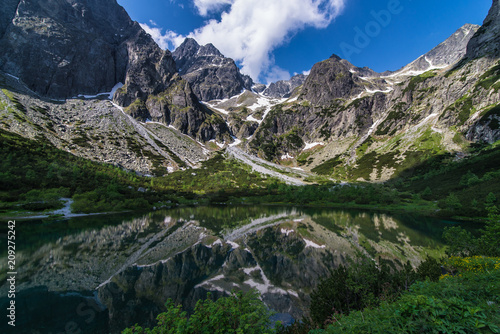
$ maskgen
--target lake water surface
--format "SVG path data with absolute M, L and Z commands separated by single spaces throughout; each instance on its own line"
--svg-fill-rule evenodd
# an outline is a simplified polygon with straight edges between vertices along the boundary
M 129 214 L 83 217 L 66 220 L 46 220 L 16 221 L 16 298 L 17 314 L 15 332 L 3 320 L 0 326 L 0 333 L 115 333 L 135 323 L 150 325 L 169 297 L 189 310 L 199 298 L 205 298 L 208 291 L 217 298 L 233 290 L 258 289 L 265 303 L 280 314 L 283 319 L 299 318 L 306 313 L 310 292 L 331 269 L 361 254 L 377 261 L 387 261 L 395 268 L 409 260 L 415 267 L 427 254 L 436 257 L 444 253 L 441 237 L 444 228 L 455 223 L 413 215 L 395 215 L 354 210 L 265 206 L 221 206 L 217 207 L 186 207 L 141 214 Z M 7 246 L 0 249 L 0 308 L 7 310 Z M 1 230 L 4 242 L 6 230 Z

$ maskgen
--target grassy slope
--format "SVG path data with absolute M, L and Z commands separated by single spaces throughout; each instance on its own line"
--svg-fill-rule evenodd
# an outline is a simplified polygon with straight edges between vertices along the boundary
M 44 138 L 31 140 L 0 129 L 0 213 L 11 215 L 22 215 L 25 210 L 34 211 L 52 210 L 61 207 L 58 197 L 73 197 L 75 201 L 73 208 L 77 211 L 88 212 L 135 210 L 149 210 L 154 206 L 170 205 L 178 203 L 225 201 L 231 196 L 257 195 L 262 192 L 267 193 L 267 189 L 270 184 L 280 184 L 277 180 L 263 177 L 250 171 L 247 167 L 230 160 L 226 160 L 219 154 L 204 163 L 201 169 L 180 171 L 161 178 L 147 178 L 111 165 L 86 160 L 56 148 Z

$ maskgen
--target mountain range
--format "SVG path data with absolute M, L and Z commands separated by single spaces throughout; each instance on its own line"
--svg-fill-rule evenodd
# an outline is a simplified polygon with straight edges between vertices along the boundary
M 144 174 L 161 175 L 185 168 L 196 168 L 215 151 L 228 148 L 237 158 L 265 159 L 279 169 L 285 166 L 294 168 L 297 173 L 318 174 L 341 180 L 384 181 L 437 154 L 450 153 L 462 156 L 471 143 L 492 143 L 500 139 L 499 87 L 500 71 L 499 53 L 500 5 L 496 0 L 482 26 L 464 25 L 445 41 L 398 71 L 378 73 L 366 67 L 360 68 L 335 55 L 314 65 L 308 75 L 299 74 L 289 80 L 263 85 L 242 74 L 233 60 L 224 56 L 213 44 L 201 45 L 189 37 L 173 53 L 161 49 L 147 33 L 113 0 L 62 0 L 52 1 L 2 0 L 0 18 L 0 117 L 0 128 L 28 138 L 46 140 L 56 147 L 91 160 L 109 163 Z

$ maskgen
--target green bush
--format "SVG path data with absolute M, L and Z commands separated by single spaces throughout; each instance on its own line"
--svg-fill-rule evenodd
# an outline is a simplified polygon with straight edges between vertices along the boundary
M 469 232 L 460 227 L 456 227 L 446 228 L 443 237 L 448 246 L 447 253 L 450 256 L 455 256 L 460 257 L 480 255 L 487 256 L 500 256 L 500 249 L 499 245 L 500 235 L 500 216 L 496 207 L 491 207 L 489 209 L 490 213 L 486 224 L 479 237 L 475 237 Z
M 336 322 L 325 330 L 319 330 L 311 331 L 312 334 L 357 333 L 474 333 L 500 333 L 500 312 L 498 312 L 498 306 L 500 302 L 500 270 L 496 270 L 482 273 L 465 273 L 460 276 L 451 277 L 435 282 L 426 281 L 414 284 L 411 289 L 395 302 L 391 303 L 384 303 L 378 308 L 353 312 L 348 316 L 338 317 Z
M 271 327 L 270 317 L 272 314 L 259 298 L 258 293 L 254 290 L 247 293 L 234 292 L 228 297 L 222 297 L 215 301 L 212 300 L 209 293 L 207 300 L 199 300 L 196 305 L 194 312 L 190 317 L 185 311 L 182 311 L 181 305 L 175 306 L 172 300 L 168 300 L 166 304 L 167 311 L 157 316 L 158 325 L 153 328 L 149 329 L 144 329 L 136 324 L 136 325 L 124 330 L 121 334 L 233 334 L 268 334 L 275 333 L 275 329 Z
M 367 307 L 374 307 L 380 304 L 381 301 L 393 300 L 403 291 L 409 288 L 416 280 L 418 276 L 409 263 L 403 266 L 402 270 L 398 271 L 392 270 L 389 266 L 384 263 L 378 264 L 370 259 L 363 258 L 355 262 L 350 263 L 349 268 L 341 265 L 336 269 L 332 271 L 330 276 L 321 282 L 311 295 L 310 315 L 313 322 L 320 326 L 332 321 L 332 315 L 334 321 L 336 316 L 346 315 L 355 310 L 361 310 Z

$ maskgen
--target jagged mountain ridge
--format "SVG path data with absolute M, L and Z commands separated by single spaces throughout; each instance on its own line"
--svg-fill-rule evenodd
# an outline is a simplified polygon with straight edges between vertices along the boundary
M 498 57 L 487 57 L 472 59 L 465 54 L 474 48 L 481 50 L 484 45 L 476 41 L 483 36 L 495 36 L 492 32 L 500 25 L 497 17 L 498 1 L 494 0 L 487 22 L 487 26 L 480 29 L 472 25 L 465 25 L 443 43 L 396 73 L 370 74 L 370 70 L 364 70 L 362 75 L 352 64 L 334 55 L 329 59 L 314 65 L 308 77 L 298 93 L 297 100 L 281 104 L 272 110 L 247 145 L 248 150 L 267 159 L 300 165 L 305 169 L 349 179 L 383 180 L 429 156 L 443 152 L 463 151 L 466 142 L 464 136 L 469 140 L 493 142 L 500 139 L 498 105 L 500 98 L 498 91 Z M 454 53 L 447 57 L 446 52 Z
M 288 82 L 280 82 L 265 88 L 261 85 L 253 85 L 254 91 L 240 91 L 252 88 L 252 83 L 240 73 L 233 61 L 225 57 L 212 45 L 201 46 L 189 38 L 173 55 L 160 49 L 146 33 L 114 1 L 104 4 L 64 0 L 54 2 L 42 1 L 35 5 L 28 2 L 4 0 L 6 11 L 1 15 L 2 43 L 8 47 L 0 62 L 1 68 L 13 69 L 22 67 L 23 58 L 14 59 L 18 54 L 13 48 L 31 50 L 26 44 L 39 37 L 42 50 L 46 41 L 66 36 L 53 50 L 56 65 L 68 46 L 79 50 L 86 45 L 84 37 L 69 39 L 84 26 L 94 33 L 104 28 L 101 39 L 122 51 L 120 61 L 127 64 L 123 87 L 119 88 L 114 95 L 114 102 L 139 123 L 158 122 L 202 142 L 215 141 L 228 144 L 233 141 L 250 152 L 272 160 L 302 165 L 308 171 L 332 160 L 351 170 L 366 155 L 394 154 L 391 159 L 398 164 L 407 157 L 406 152 L 416 152 L 425 131 L 431 129 L 437 151 L 461 150 L 460 136 L 465 133 L 468 140 L 493 142 L 498 137 L 496 111 L 497 98 L 494 41 L 498 22 L 498 0 L 493 1 L 493 6 L 485 23 L 468 43 L 477 26 L 465 25 L 446 41 L 398 72 L 379 74 L 368 68 L 359 68 L 334 55 L 330 58 L 315 65 L 307 77 L 300 76 Z M 76 64 L 73 59 L 64 68 L 45 73 L 53 82 L 43 89 L 25 82 L 31 98 L 51 97 L 60 85 L 57 79 L 69 70 L 71 80 L 82 69 L 73 69 Z M 91 91 L 76 83 L 67 91 L 58 92 L 71 95 L 107 91 L 118 82 L 118 67 L 104 55 L 98 55 L 95 64 L 109 70 L 101 73 L 113 73 L 115 80 L 106 80 Z M 364 179 L 384 179 L 401 166 L 391 167 L 381 165 L 375 177 L 363 175 Z M 454 68 L 437 69 L 414 76 L 408 74 L 452 64 L 467 52 L 467 57 Z M 111 10 L 112 20 L 101 27 L 96 19 L 102 15 L 103 8 Z M 228 81 L 220 80 L 216 71 L 228 67 L 231 74 Z M 34 133 L 42 133 L 54 143 L 55 135 L 30 127 Z M 19 127 L 12 127 L 12 120 L 1 125 L 8 130 L 22 132 Z M 225 99 L 205 104 L 198 101 L 212 98 L 211 94 Z M 22 43 L 14 44 L 16 34 L 31 37 Z M 382 149 L 382 141 L 394 141 L 399 143 Z M 59 6 L 62 10 L 49 13 L 46 9 L 51 6 Z M 21 82 L 25 80 L 23 72 L 6 71 L 11 74 L 19 74 Z M 102 160 L 103 152 L 94 154 L 93 159 Z M 28 114 L 28 123 L 40 124 Z M 491 57 L 473 58 L 486 52 Z M 269 99 L 274 94 L 288 99 Z M 16 103 L 4 99 L 10 108 Z M 117 34 L 123 27 L 128 35 Z M 41 62 L 51 62 L 48 58 L 40 57 Z M 64 29 L 66 20 L 71 29 Z M 44 22 L 54 23 L 44 28 Z M 302 163 L 307 155 L 307 167 Z M 416 134 L 414 129 L 425 129 Z M 380 172 L 386 167 L 388 173 Z
M 186 38 L 184 42 L 172 53 L 174 59 L 179 69 L 179 73 L 185 80 L 189 82 L 196 96 L 202 101 L 206 101 L 229 98 L 240 93 L 244 90 L 250 90 L 253 84 L 252 80 L 249 76 L 241 74 L 238 68 L 232 59 L 224 57 L 217 48 L 210 44 L 200 46 L 193 38 Z
M 386 76 L 391 75 L 395 76 L 402 75 L 417 75 L 430 70 L 445 68 L 458 62 L 466 55 L 467 46 L 475 33 L 479 30 L 480 26 L 471 24 L 466 24 L 457 30 L 457 31 L 444 41 L 430 51 L 418 58 L 414 61 L 395 72 L 386 72 L 382 75 Z

